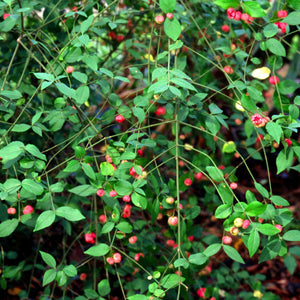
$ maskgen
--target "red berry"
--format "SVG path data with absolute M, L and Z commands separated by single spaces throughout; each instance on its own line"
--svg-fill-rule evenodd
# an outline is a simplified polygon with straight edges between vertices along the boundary
M 169 20 L 172 20 L 173 18 L 173 14 L 171 13 L 167 13 L 166 16 Z
M 88 243 L 94 244 L 95 243 L 95 239 L 96 237 L 95 233 L 86 233 L 85 236 L 85 241 Z
M 105 191 L 102 189 L 98 189 L 97 192 L 97 196 L 101 197 L 105 195 Z
M 175 241 L 169 239 L 169 240 L 166 241 L 166 245 L 170 247 L 173 247 L 175 245 Z
M 187 186 L 191 186 L 192 182 L 193 181 L 189 178 L 187 178 L 184 180 L 184 184 Z
M 243 14 L 239 11 L 236 11 L 234 18 L 234 20 L 239 21 L 241 19 L 242 15 Z
M 247 229 L 249 226 L 251 222 L 248 220 L 244 220 L 242 226 L 243 229 Z
M 283 18 L 287 17 L 288 13 L 286 10 L 281 10 L 277 12 L 278 19 L 279 18 Z
M 166 111 L 165 107 L 159 107 L 155 112 L 155 113 L 157 116 L 161 116 L 165 115 Z
M 114 252 L 113 257 L 115 263 L 120 263 L 122 259 L 122 258 L 120 253 L 115 253 Z
M 133 258 L 137 261 L 139 261 L 140 257 L 140 256 L 144 257 L 146 256 L 142 253 L 138 253 L 134 255 L 136 256 Z
M 155 22 L 158 24 L 162 24 L 164 21 L 164 17 L 161 15 L 159 15 L 155 17 Z
M 199 288 L 197 291 L 197 295 L 201 298 L 205 298 L 205 294 L 206 288 Z
M 72 9 L 72 11 L 77 12 L 78 10 L 76 6 L 75 5 Z
M 129 218 L 131 214 L 131 212 L 132 206 L 128 204 L 126 205 L 125 205 L 122 217 L 125 218 Z
M 79 278 L 81 279 L 79 280 L 85 281 L 87 277 L 87 274 L 85 273 L 81 273 Z
M 115 262 L 113 258 L 114 257 L 108 257 L 106 260 L 108 264 L 113 265 Z
M 200 172 L 198 172 L 198 174 L 197 172 L 195 176 L 196 178 L 196 179 L 200 180 L 203 176 L 204 175 Z
M 113 190 L 109 192 L 110 197 L 116 197 L 117 196 L 117 192 L 114 190 Z
M 188 239 L 190 242 L 194 241 L 194 236 L 189 236 Z
M 292 141 L 290 139 L 286 138 L 285 137 L 285 141 L 289 147 L 290 146 L 292 145 Z
M 226 33 L 230 31 L 230 27 L 227 25 L 222 25 L 221 30 Z
M 225 73 L 229 74 L 233 74 L 234 72 L 234 70 L 229 66 L 225 66 L 223 69 Z
M 227 9 L 227 15 L 229 19 L 234 19 L 236 12 L 234 8 L 230 7 Z
M 235 227 L 231 227 L 230 229 L 230 233 L 234 236 L 238 235 L 239 231 L 239 229 Z
M 29 205 L 25 206 L 23 210 L 23 214 L 29 214 L 33 212 L 33 207 Z
M 4 20 L 10 16 L 10 14 L 9 13 L 5 13 L 4 12 L 3 17 Z
M 103 224 L 104 223 L 106 223 L 106 216 L 103 214 L 99 216 L 99 222 Z
M 16 213 L 16 209 L 12 207 L 11 207 L 7 209 L 7 213 L 12 215 Z
M 138 151 L 137 149 L 137 154 L 141 157 L 142 157 L 144 153 L 143 154 L 143 150 L 139 149 Z
M 224 244 L 229 245 L 227 244 L 231 244 L 232 240 L 233 239 L 229 236 L 223 236 L 222 240 Z
M 237 183 L 233 182 L 231 183 L 230 184 L 230 188 L 233 189 L 237 189 L 238 185 Z
M 74 67 L 72 66 L 68 66 L 66 69 L 67 74 L 68 73 L 70 73 L 74 72 Z
M 115 121 L 119 123 L 121 123 L 125 120 L 124 116 L 120 115 L 118 115 L 115 117 Z
M 172 197 L 167 197 L 166 200 L 167 203 L 171 205 L 174 203 L 174 198 Z
M 276 76 L 273 76 L 269 77 L 269 83 L 273 85 L 275 85 L 279 83 L 279 78 Z
M 117 34 L 116 39 L 118 42 L 122 42 L 124 40 L 124 36 L 122 35 L 118 35 Z
M 116 34 L 112 31 L 110 31 L 108 35 L 111 39 L 115 39 L 116 38 Z
M 279 231 L 280 233 L 282 230 L 282 226 L 279 224 L 275 225 L 274 225 Z
M 137 237 L 135 236 L 133 236 L 129 238 L 129 243 L 131 244 L 135 244 L 137 240 Z
M 131 200 L 131 199 L 130 195 L 124 195 L 126 196 L 122 196 L 124 197 L 122 198 L 124 202 L 130 202 Z
M 171 216 L 170 218 L 169 216 L 168 223 L 170 226 L 176 226 L 178 223 L 178 217 L 176 216 Z

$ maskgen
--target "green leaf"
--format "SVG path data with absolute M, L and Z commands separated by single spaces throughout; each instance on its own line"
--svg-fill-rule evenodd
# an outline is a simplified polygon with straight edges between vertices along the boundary
M 70 88 L 66 85 L 64 83 L 58 82 L 60 83 L 55 83 L 56 86 L 60 92 L 68 97 L 75 99 L 76 99 L 76 93 L 74 89 Z
M 54 76 L 52 74 L 42 73 L 33 73 L 37 79 L 46 80 L 52 82 L 55 80 Z
M 167 18 L 166 19 L 164 23 L 164 30 L 167 36 L 173 40 L 175 42 L 179 37 L 181 33 L 181 26 L 177 18 L 173 17 L 173 19 L 171 20 Z
M 92 167 L 86 163 L 83 163 L 81 164 L 84 172 L 87 176 L 93 180 L 96 180 L 96 175 Z
M 277 173 L 278 174 L 285 170 L 286 169 L 292 166 L 293 162 L 293 151 L 287 151 L 289 152 L 287 154 L 285 149 L 282 149 L 279 153 L 276 159 Z M 287 155 L 288 154 L 288 157 Z
M 168 289 L 173 288 L 179 284 L 179 276 L 176 274 L 169 274 L 165 276 L 161 279 L 161 285 L 166 289 Z M 182 276 L 181 278 L 181 282 L 184 282 L 185 279 Z
M 275 38 L 271 38 L 266 41 L 266 46 L 269 51 L 276 55 L 281 56 L 286 56 L 286 51 L 283 45 L 276 39 Z
M 278 144 L 280 143 L 281 136 L 283 133 L 282 129 L 280 125 L 271 121 L 266 124 L 266 128 L 267 132 L 271 135 Z
M 127 233 L 131 233 L 132 231 L 132 227 L 128 222 L 124 221 L 116 225 L 116 228 L 122 232 Z
M 49 266 L 54 269 L 56 268 L 56 262 L 53 256 L 45 252 L 41 251 L 39 251 L 41 255 L 44 262 Z
M 15 25 L 18 19 L 18 18 L 15 17 L 16 15 L 13 16 L 11 15 L 2 22 L 0 24 L 1 28 L 1 32 L 9 32 Z
M 56 276 L 56 270 L 52 269 L 48 270 L 47 270 L 44 275 L 43 278 L 43 286 L 44 286 L 50 283 L 55 280 Z
M 81 33 L 84 34 L 89 28 L 92 24 L 94 19 L 94 17 L 92 13 L 88 18 L 89 19 L 87 19 L 81 23 L 80 28 Z
M 47 161 L 46 155 L 42 154 L 38 148 L 34 145 L 30 144 L 27 144 L 25 148 L 26 151 L 32 155 L 42 160 Z
M 109 246 L 103 243 L 100 243 L 100 244 L 93 246 L 84 252 L 84 254 L 96 257 L 100 256 L 104 256 L 105 255 L 109 252 L 110 248 Z
M 242 6 L 251 17 L 257 18 L 266 16 L 266 14 L 257 1 L 246 1 L 248 2 L 243 2 Z
M 74 78 L 82 83 L 87 83 L 88 77 L 86 74 L 79 72 L 76 71 L 72 73 L 72 77 L 74 77 Z
M 78 170 L 79 170 L 80 166 L 80 165 L 79 161 L 75 160 L 71 160 L 67 165 L 65 169 L 62 171 L 70 173 L 75 172 Z
M 206 170 L 211 178 L 215 181 L 218 182 L 223 181 L 223 175 L 222 171 L 220 171 L 217 167 L 213 166 L 208 166 L 207 165 Z
M 175 78 L 171 79 L 171 82 L 179 86 L 180 87 L 195 91 L 197 91 L 195 87 L 192 84 L 181 78 Z
M 36 221 L 35 227 L 33 231 L 34 232 L 43 229 L 52 225 L 55 219 L 55 212 L 51 210 L 47 210 L 49 211 L 44 211 L 44 212 L 40 214 Z
M 82 85 L 76 90 L 75 99 L 77 104 L 80 105 L 84 104 L 89 99 L 90 95 L 90 91 L 88 86 Z
M 0 225 L 0 238 L 2 237 L 6 237 L 10 235 L 14 232 L 18 225 L 19 224 L 18 219 L 15 218 L 13 219 L 3 221 Z
M 284 264 L 292 276 L 293 274 L 294 273 L 296 269 L 298 264 L 297 263 L 296 259 L 291 255 L 286 255 L 284 259 Z
M 151 85 L 150 86 L 148 90 L 150 92 L 155 92 L 153 93 L 157 94 L 161 93 L 167 90 L 169 86 L 168 85 L 168 81 L 166 80 L 159 80 L 159 81 Z
M 278 85 L 279 92 L 284 95 L 288 95 L 293 93 L 299 88 L 299 84 L 293 80 L 287 79 L 280 81 Z
M 103 234 L 111 232 L 115 226 L 115 223 L 113 222 L 107 222 L 107 224 L 106 222 L 102 228 L 101 233 Z
M 299 10 L 300 8 L 300 4 L 299 0 L 289 0 L 287 1 L 289 6 L 295 10 Z
M 112 165 L 113 164 L 111 164 L 107 162 L 102 162 L 100 165 L 100 167 L 102 175 L 106 176 L 110 176 L 113 175 L 114 171 L 114 169 Z
M 257 182 L 254 182 L 255 187 L 257 190 L 263 197 L 268 199 L 269 197 L 269 193 L 262 185 Z
M 97 286 L 97 289 L 100 296 L 105 296 L 110 294 L 111 290 L 109 282 L 107 279 L 104 279 L 100 281 Z
M 133 115 L 137 117 L 140 124 L 141 123 L 145 120 L 145 113 L 143 109 L 138 107 L 133 107 L 132 110 L 133 111 Z
M 257 251 L 260 244 L 260 236 L 256 229 L 250 232 L 249 238 L 247 243 L 247 247 L 249 252 L 249 256 L 252 257 Z
M 178 258 L 180 259 L 176 259 L 174 262 L 174 266 L 175 268 L 182 267 L 186 269 L 190 266 L 189 265 L 188 261 L 184 258 Z
M 197 265 L 201 265 L 207 262 L 208 258 L 207 256 L 202 253 L 198 253 L 190 255 L 188 259 L 190 263 Z
M 153 70 L 152 75 L 152 81 L 153 81 L 158 78 L 165 76 L 167 73 L 167 69 L 163 67 L 159 68 L 157 68 Z
M 85 218 L 84 214 L 83 216 L 79 209 L 76 209 L 71 207 L 65 206 L 61 206 L 63 207 L 59 207 L 56 211 L 56 215 L 60 217 L 62 217 L 68 220 L 73 222 L 75 221 L 79 221 L 85 219 Z
M 274 226 L 275 225 L 269 224 L 261 224 L 257 229 L 259 232 L 265 235 L 270 236 L 278 234 L 281 231 Z
M 176 4 L 176 0 L 159 0 L 159 4 L 162 11 L 167 14 L 168 13 L 172 13 L 174 11 Z
M 62 271 L 58 271 L 56 275 L 56 279 L 58 286 L 64 286 L 62 285 L 66 284 L 67 280 L 67 278 L 66 274 Z
M 249 216 L 257 216 L 261 214 L 266 210 L 267 206 L 266 204 L 263 204 L 257 201 L 253 201 L 247 206 L 246 211 Z
M 126 181 L 122 179 L 121 179 L 117 181 L 117 182 L 114 186 L 114 188 L 119 196 L 130 195 L 133 189 L 132 184 L 128 181 Z
M 138 294 L 131 296 L 127 297 L 128 300 L 147 300 L 150 298 L 145 296 L 146 295 L 139 294 Z
M 31 193 L 35 195 L 41 195 L 43 193 L 44 189 L 40 183 L 38 183 L 31 179 L 24 179 L 22 182 L 22 186 L 26 191 Z
M 12 128 L 12 132 L 24 132 L 30 129 L 31 127 L 30 125 L 26 124 L 17 124 Z
M 239 6 L 239 1 L 237 0 L 218 0 L 214 1 L 215 2 L 213 3 L 217 5 L 224 9 L 228 9 L 230 7 L 234 8 L 238 6 Z
M 264 261 L 270 260 L 276 257 L 278 254 L 281 248 L 281 243 L 279 239 L 275 239 L 277 240 L 271 240 L 262 250 L 261 255 L 260 253 L 259 263 L 266 262 Z
M 146 209 L 147 207 L 147 203 L 148 205 L 147 201 L 146 197 L 145 197 L 141 195 L 136 192 L 133 192 L 132 196 L 131 197 L 132 202 L 134 205 L 143 209 Z
M 77 274 L 77 270 L 75 266 L 73 265 L 68 265 L 63 268 L 63 272 L 69 277 L 75 277 Z
M 130 83 L 130 80 L 128 78 L 121 76 L 116 76 L 113 78 L 124 82 Z
M 205 249 L 203 253 L 205 256 L 210 257 L 216 254 L 221 248 L 221 244 L 213 244 L 211 245 L 210 245 Z
M 90 195 L 96 194 L 97 190 L 98 189 L 90 185 L 85 184 L 87 185 L 81 185 L 71 189 L 68 191 L 70 192 L 83 197 L 92 196 Z
M 225 252 L 231 259 L 243 264 L 245 264 L 245 263 L 243 259 L 239 253 L 236 249 L 228 245 L 223 245 L 223 248 Z
M 287 231 L 283 236 L 283 239 L 287 241 L 298 242 L 300 242 L 300 230 L 291 230 Z
M 230 204 L 223 204 L 219 206 L 218 207 L 215 212 L 215 217 L 219 219 L 223 219 L 228 217 L 231 214 L 232 210 L 232 205 Z
M 270 199 L 275 205 L 288 206 L 291 204 L 286 200 L 280 196 L 273 195 L 275 196 L 271 196 Z
M 263 31 L 266 38 L 269 38 L 277 34 L 278 30 L 278 28 L 275 24 L 271 23 L 269 24 L 265 27 Z
M 0 92 L 1 97 L 2 96 L 4 96 L 10 99 L 15 100 L 22 98 L 22 94 L 17 90 L 11 91 L 4 91 L 6 90 Z M 1 30 L 2 32 L 2 27 Z
M 2 157 L 2 163 L 4 163 L 7 161 L 12 160 L 18 157 L 25 152 L 25 147 L 23 143 L 18 141 L 16 141 L 9 143 L 7 146 L 3 147 L 0 151 L 0 157 Z
M 183 42 L 181 40 L 177 40 L 175 43 L 170 45 L 169 47 L 169 51 L 175 50 L 181 48 L 183 46 Z
M 288 23 L 286 24 L 293 25 L 299 25 L 300 23 L 300 11 L 295 11 L 290 13 L 289 13 L 287 17 L 286 17 L 280 22 Z

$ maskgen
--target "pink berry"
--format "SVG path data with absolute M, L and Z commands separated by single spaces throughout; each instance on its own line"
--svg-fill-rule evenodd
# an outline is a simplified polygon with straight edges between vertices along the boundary
M 290 139 L 286 138 L 285 137 L 285 141 L 288 146 L 291 146 L 292 145 L 292 141 Z
M 166 16 L 169 20 L 172 20 L 173 18 L 173 14 L 171 13 L 167 13 Z
M 230 184 L 230 188 L 234 190 L 235 189 L 237 189 L 238 185 L 237 183 L 233 182 L 231 183 Z
M 73 12 L 77 12 L 78 10 L 76 6 L 75 5 L 72 9 Z
M 114 257 L 108 257 L 106 260 L 108 264 L 113 265 L 115 262 L 113 258 Z
M 201 298 L 205 298 L 205 294 L 206 288 L 199 288 L 197 291 L 197 295 Z
M 277 12 L 278 19 L 279 18 L 283 18 L 287 17 L 288 13 L 286 10 L 281 10 Z
M 170 247 L 173 247 L 175 245 L 175 241 L 169 239 L 169 240 L 166 241 L 166 245 Z
M 247 22 L 249 18 L 249 15 L 247 13 L 243 13 L 241 16 L 241 19 L 246 22 Z
M 105 158 L 108 163 L 112 163 L 112 159 L 109 155 L 105 155 Z
M 109 192 L 110 197 L 116 197 L 117 196 L 117 192 L 114 190 L 113 190 Z
M 193 181 L 189 178 L 187 178 L 184 180 L 184 184 L 187 186 L 191 186 L 192 182 Z
M 99 216 L 99 222 L 103 224 L 104 223 L 106 223 L 106 219 L 107 220 L 105 215 L 103 214 Z
M 94 244 L 95 243 L 95 239 L 96 237 L 95 233 L 86 233 L 85 236 L 85 241 L 88 243 Z
M 87 277 L 87 274 L 85 273 L 81 273 L 79 277 L 81 279 L 79 280 L 85 281 Z
M 234 19 L 236 12 L 234 8 L 230 7 L 227 9 L 227 15 L 229 19 Z
M 137 240 L 137 237 L 135 236 L 133 236 L 129 238 L 129 243 L 131 244 L 135 244 Z
M 226 33 L 230 31 L 230 27 L 229 26 L 225 24 L 226 25 L 222 25 L 221 30 Z
M 279 78 L 276 76 L 273 76 L 269 77 L 269 83 L 273 85 L 275 85 L 279 83 Z
M 120 253 L 115 253 L 114 252 L 113 257 L 115 263 L 120 263 L 122 259 L 122 258 Z
M 234 72 L 234 70 L 229 66 L 225 66 L 223 69 L 225 73 L 229 74 L 233 74 Z
M 138 253 L 134 255 L 136 256 L 133 258 L 137 261 L 139 261 L 140 257 L 140 256 L 144 257 L 146 256 L 142 253 Z
M 70 73 L 74 72 L 74 67 L 72 66 L 68 66 L 66 69 L 67 74 L 68 73 Z
M 122 42 L 124 39 L 124 35 L 118 35 L 117 34 L 116 39 L 118 42 Z
M 29 205 L 25 206 L 23 210 L 23 214 L 29 214 L 33 212 L 33 207 Z
M 116 37 L 116 36 L 115 32 L 111 31 L 110 31 L 108 35 L 111 39 L 115 39 Z
M 282 226 L 279 224 L 275 224 L 277 225 L 273 225 L 279 230 L 280 233 L 282 230 Z
M 118 115 L 115 117 L 115 121 L 119 123 L 125 122 L 123 121 L 125 120 L 124 116 L 120 115 Z
M 16 209 L 12 207 L 11 207 L 7 209 L 7 213 L 12 215 L 16 213 Z
M 137 178 L 139 176 L 136 172 L 134 168 L 135 167 L 131 167 L 129 172 L 132 177 Z M 144 170 L 140 165 L 139 167 L 143 173 Z
M 157 116 L 161 116 L 165 115 L 166 111 L 165 107 L 159 107 L 155 112 L 155 113 Z
M 178 217 L 176 216 L 171 216 L 170 218 L 169 216 L 168 223 L 170 226 L 176 226 L 178 223 Z
M 124 218 L 129 218 L 131 214 L 131 210 L 132 206 L 128 204 L 126 205 L 125 205 L 122 216 Z
M 171 205 L 174 203 L 174 198 L 172 197 L 167 197 L 166 200 L 167 203 Z
M 249 226 L 251 222 L 249 221 L 251 220 L 244 220 L 242 226 L 243 229 L 247 229 Z
M 189 236 L 188 239 L 190 242 L 194 241 L 194 236 Z
M 226 244 L 227 245 L 232 243 L 232 238 L 229 236 L 223 236 L 222 240 L 224 244 Z
M 162 24 L 164 21 L 164 17 L 161 15 L 159 15 L 155 17 L 155 22 L 158 24 Z
M 143 150 L 139 149 L 138 151 L 137 149 L 137 154 L 141 157 L 142 157 L 144 153 L 143 154 Z
M 199 180 L 203 177 L 203 173 L 199 172 L 198 173 L 197 172 L 195 176 L 197 180 Z
M 243 14 L 239 11 L 236 11 L 234 18 L 234 20 L 239 21 L 241 19 L 242 15 Z
M 124 197 L 122 198 L 124 202 L 130 202 L 131 200 L 131 199 L 130 195 L 124 195 L 126 196 L 122 196 Z
M 4 12 L 3 17 L 4 20 L 10 16 L 10 14 L 9 13 L 5 13 Z
M 97 196 L 101 197 L 105 195 L 105 191 L 102 189 L 98 189 L 97 192 Z

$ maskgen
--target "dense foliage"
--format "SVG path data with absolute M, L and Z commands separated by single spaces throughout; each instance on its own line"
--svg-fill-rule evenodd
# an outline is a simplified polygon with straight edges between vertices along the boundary
M 274 259 L 281 259 L 291 275 L 295 271 L 300 250 L 297 244 L 300 240 L 299 222 L 289 205 L 296 203 L 294 197 L 285 198 L 285 192 L 297 188 L 300 168 L 299 111 L 299 48 L 300 4 L 298 0 L 276 1 L 218 0 L 214 1 L 186 0 L 129 0 L 39 1 L 1 0 L 0 5 L 1 24 L 0 91 L 0 247 L 0 294 L 9 299 L 121 299 L 135 300 L 158 299 L 279 299 L 278 295 L 266 290 L 264 275 L 248 271 L 247 267 Z

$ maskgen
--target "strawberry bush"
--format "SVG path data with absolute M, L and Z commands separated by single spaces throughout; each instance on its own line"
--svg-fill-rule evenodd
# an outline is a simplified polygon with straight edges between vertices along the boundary
M 168 299 L 280 299 L 279 295 L 265 284 L 266 276 L 250 269 L 256 266 L 280 260 L 291 275 L 296 271 L 300 253 L 300 235 L 295 196 L 300 169 L 299 108 L 299 41 L 300 5 L 298 0 L 274 1 L 218 0 L 212 1 L 152 0 L 28 1 L 1 0 L 0 5 L 1 24 L 0 169 L 0 286 L 3 299 L 124 299 L 133 300 Z

